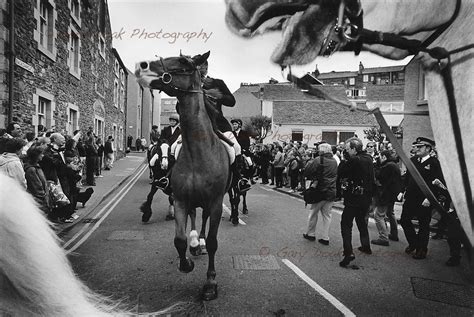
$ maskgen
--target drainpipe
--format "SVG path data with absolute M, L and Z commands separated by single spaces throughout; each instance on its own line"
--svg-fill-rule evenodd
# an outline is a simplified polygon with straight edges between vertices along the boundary
M 14 0 L 10 0 L 9 9 L 10 22 L 9 43 L 10 48 L 9 51 L 9 92 L 8 113 L 8 117 L 7 124 L 12 123 L 13 105 L 13 92 L 14 76 L 14 72 L 15 54 L 16 56 L 15 49 L 14 41 L 15 39 L 14 34 L 15 26 L 14 28 L 15 23 L 14 14 Z

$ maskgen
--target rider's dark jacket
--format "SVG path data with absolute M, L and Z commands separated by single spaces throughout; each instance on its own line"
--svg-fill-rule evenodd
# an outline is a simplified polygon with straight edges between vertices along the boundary
M 234 106 L 236 102 L 234 97 L 226 85 L 223 80 L 207 77 L 203 79 L 203 87 L 204 91 L 212 89 L 216 89 L 220 91 L 223 95 L 221 98 L 217 99 L 211 95 L 205 93 L 205 95 L 212 106 L 216 109 L 215 120 L 218 130 L 222 132 L 232 131 L 232 127 L 228 121 L 223 115 L 222 109 L 222 105 L 230 107 Z

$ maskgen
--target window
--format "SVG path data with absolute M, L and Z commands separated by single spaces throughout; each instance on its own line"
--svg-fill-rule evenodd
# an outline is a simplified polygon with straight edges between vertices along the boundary
M 68 43 L 69 49 L 69 58 L 68 62 L 69 68 L 69 72 L 73 75 L 79 79 L 80 79 L 81 74 L 80 67 L 80 61 L 81 57 L 80 52 L 80 37 L 79 33 L 75 28 L 71 26 L 69 29 L 70 34 L 69 45 Z
M 33 94 L 33 103 L 35 107 L 35 113 L 32 118 L 32 123 L 35 127 L 37 133 L 39 125 L 46 128 L 46 129 L 50 129 L 56 124 L 53 118 L 53 114 L 55 110 L 55 105 L 54 96 L 40 89 L 36 89 L 36 93 Z
M 57 13 L 55 9 L 55 2 L 52 0 L 37 0 L 35 9 L 34 10 L 34 16 L 36 20 L 36 28 L 33 32 L 34 39 L 38 44 L 38 49 L 44 54 L 54 61 L 56 60 L 56 47 L 55 43 L 57 35 L 55 25 L 57 17 Z
M 94 121 L 94 133 L 100 138 L 104 141 L 104 118 L 97 116 L 95 116 Z
M 292 141 L 303 141 L 303 130 L 292 130 Z
M 113 144 L 114 146 L 115 151 L 117 148 L 117 141 L 118 143 L 117 136 L 117 127 L 114 123 L 113 128 L 112 135 L 114 140 Z
M 46 109 L 49 108 L 49 101 L 45 99 L 40 97 L 37 110 L 38 124 L 39 125 L 49 128 L 46 123 Z
M 115 60 L 114 65 L 114 72 L 116 77 L 119 77 L 119 64 L 117 60 Z
M 99 34 L 99 54 L 104 60 L 105 58 L 105 40 L 103 36 L 101 35 L 103 34 Z
M 418 93 L 418 100 L 428 100 L 426 83 L 425 76 L 423 69 L 422 69 L 420 65 L 419 74 Z
M 344 142 L 348 139 L 354 136 L 354 132 L 340 131 L 323 131 L 322 134 L 322 140 L 323 140 L 330 144 L 335 145 L 341 142 Z
M 69 135 L 73 135 L 73 132 L 79 129 L 79 116 L 78 107 L 73 104 L 68 104 L 68 121 L 66 129 Z
M 349 85 L 355 85 L 355 78 L 349 78 Z
M 105 0 L 99 0 L 99 12 L 98 21 L 99 31 L 103 34 L 101 35 L 105 35 L 106 21 L 106 5 Z
M 119 89 L 117 80 L 115 80 L 114 83 L 114 92 L 113 99 L 114 105 L 117 109 L 118 108 L 119 96 Z
M 80 14 L 81 6 L 80 0 L 69 0 L 70 15 L 79 27 L 81 26 Z
M 119 128 L 118 143 L 118 150 L 123 150 L 124 137 L 123 134 L 123 128 L 121 127 Z
M 323 131 L 322 134 L 322 139 L 320 140 L 323 140 L 328 143 L 334 145 L 338 143 L 337 140 L 337 132 L 335 131 Z
M 366 96 L 366 90 L 365 89 L 361 89 L 357 92 L 359 92 L 359 96 L 364 97 Z
M 354 132 L 339 132 L 339 141 L 337 142 L 344 142 L 349 139 L 349 138 L 354 137 Z
M 368 82 L 369 80 L 369 76 L 367 75 L 363 75 L 363 82 Z
M 123 87 L 121 87 L 120 92 L 120 100 L 119 104 L 120 108 L 119 108 L 123 113 L 124 107 L 125 95 L 125 91 Z

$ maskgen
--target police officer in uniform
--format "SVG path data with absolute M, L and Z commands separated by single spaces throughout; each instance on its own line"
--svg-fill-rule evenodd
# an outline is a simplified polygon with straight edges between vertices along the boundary
M 403 205 L 400 223 L 404 231 L 407 240 L 409 244 L 405 251 L 408 255 L 413 253 L 413 259 L 425 259 L 427 254 L 430 230 L 431 212 L 430 202 L 422 192 L 411 175 L 407 173 L 406 181 L 405 200 Z M 436 193 L 437 189 L 433 182 L 436 179 L 441 180 L 444 184 L 444 180 L 438 159 L 430 154 L 434 148 L 435 144 L 433 140 L 423 137 L 418 137 L 413 144 L 415 154 L 411 160 L 432 192 Z M 419 226 L 418 232 L 416 232 L 411 219 L 418 218 Z

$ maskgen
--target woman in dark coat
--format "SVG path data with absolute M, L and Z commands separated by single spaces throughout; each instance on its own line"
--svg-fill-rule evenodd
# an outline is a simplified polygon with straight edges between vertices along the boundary
M 401 172 L 392 151 L 388 150 L 383 150 L 380 154 L 380 158 L 381 164 L 376 177 L 377 185 L 377 190 L 374 202 L 375 202 L 374 217 L 379 234 L 379 238 L 371 241 L 372 244 L 386 246 L 390 245 L 388 239 L 398 241 L 398 234 L 397 223 L 394 214 L 394 204 L 397 199 L 397 196 L 400 192 L 402 187 L 401 178 Z M 389 217 L 390 227 L 390 235 L 385 222 L 385 217 Z
M 51 204 L 49 194 L 48 186 L 46 178 L 39 164 L 44 155 L 44 151 L 46 150 L 46 145 L 38 146 L 34 146 L 34 145 L 28 149 L 27 154 L 26 161 L 24 165 L 25 176 L 27 183 L 27 191 L 32 195 L 42 211 L 48 215 L 51 210 Z

